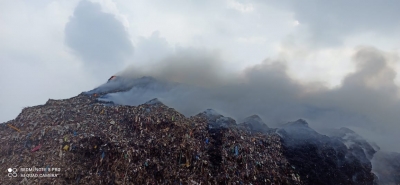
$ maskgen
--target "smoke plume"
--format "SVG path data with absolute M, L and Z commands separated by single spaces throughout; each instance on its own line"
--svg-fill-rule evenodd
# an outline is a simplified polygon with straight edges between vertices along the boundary
M 212 108 L 227 116 L 232 117 L 239 121 L 250 115 L 257 114 L 270 126 L 302 118 L 307 120 L 312 128 L 322 131 L 327 128 L 334 128 L 347 127 L 354 130 L 368 140 L 376 142 L 383 150 L 400 151 L 400 147 L 392 143 L 400 140 L 398 121 L 400 117 L 398 113 L 400 109 L 399 88 L 394 81 L 397 73 L 389 66 L 385 52 L 369 47 L 358 48 L 353 60 L 357 67 L 356 71 L 346 76 L 343 80 L 341 86 L 330 89 L 319 83 L 306 84 L 291 78 L 283 61 L 267 59 L 259 64 L 248 68 L 238 73 L 229 72 L 224 66 L 230 64 L 223 60 L 219 53 L 205 50 L 190 49 L 182 50 L 165 58 L 150 68 L 131 67 L 116 75 L 128 80 L 119 83 L 125 84 L 143 76 L 150 76 L 156 78 L 148 80 L 145 86 L 136 86 L 129 91 L 110 94 L 103 98 L 119 104 L 135 105 L 143 103 L 153 98 L 158 98 L 163 102 L 188 116 L 194 115 L 208 108 Z M 105 87 L 117 82 L 104 84 Z

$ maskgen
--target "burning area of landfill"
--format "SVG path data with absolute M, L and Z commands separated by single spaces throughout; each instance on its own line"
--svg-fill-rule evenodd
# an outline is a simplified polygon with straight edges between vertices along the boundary
M 210 108 L 194 116 L 188 117 L 165 105 L 157 99 L 150 100 L 146 103 L 136 106 L 121 105 L 99 100 L 112 91 L 101 92 L 93 90 L 65 100 L 49 100 L 43 105 L 24 108 L 17 118 L 0 125 L 1 146 L 0 151 L 0 166 L 7 168 L 44 168 L 44 171 L 32 172 L 38 174 L 54 173 L 50 169 L 59 168 L 58 177 L 52 178 L 13 177 L 5 176 L 0 177 L 1 184 L 195 184 L 230 184 L 374 184 L 377 178 L 371 171 L 370 153 L 372 155 L 376 152 L 367 142 L 363 148 L 346 147 L 340 135 L 327 137 L 312 130 L 303 119 L 289 123 L 278 129 L 270 128 L 256 115 L 248 117 L 243 123 L 237 124 L 235 119 L 223 116 Z M 360 157 L 354 152 L 362 152 L 364 157 Z M 308 137 L 298 137 L 303 134 Z

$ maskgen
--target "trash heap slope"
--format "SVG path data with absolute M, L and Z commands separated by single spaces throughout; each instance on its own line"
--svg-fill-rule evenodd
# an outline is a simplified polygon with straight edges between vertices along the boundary
M 348 147 L 342 142 L 341 138 L 335 137 L 330 137 L 320 134 L 308 126 L 308 123 L 304 120 L 301 119 L 294 122 L 290 122 L 286 124 L 281 128 L 277 130 L 283 141 L 284 154 L 289 162 L 298 172 L 303 181 L 307 184 L 329 184 L 333 185 L 342 184 L 374 184 L 377 180 L 376 176 L 372 173 L 372 166 L 364 151 L 356 152 L 355 153 L 353 147 Z M 376 151 L 371 151 L 372 156 Z M 371 149 L 372 147 L 365 142 Z
M 46 104 L 32 107 L 24 108 L 17 118 L 0 125 L 0 169 L 15 168 L 60 168 L 59 177 L 53 178 L 29 178 L 19 177 L 11 178 L 6 175 L 0 176 L 1 184 L 159 184 L 271 184 L 303 184 L 302 180 L 283 154 L 281 138 L 276 133 L 262 134 L 253 134 L 237 127 L 210 127 L 206 117 L 202 114 L 188 118 L 158 101 L 154 101 L 138 106 L 125 106 L 106 104 L 98 101 L 94 94 L 83 94 L 64 100 L 49 100 Z M 31 173 L 56 173 L 44 171 Z

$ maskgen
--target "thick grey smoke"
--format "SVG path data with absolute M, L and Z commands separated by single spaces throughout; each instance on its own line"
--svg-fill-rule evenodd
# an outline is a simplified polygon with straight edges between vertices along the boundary
M 65 44 L 72 49 L 75 54 L 83 59 L 86 68 L 96 74 L 104 74 L 104 71 L 115 72 L 122 67 L 127 58 L 131 56 L 133 52 L 133 47 L 124 26 L 113 16 L 115 15 L 102 12 L 101 5 L 84 0 L 82 0 L 75 9 L 73 15 L 70 19 L 65 28 Z
M 394 82 L 396 73 L 388 64 L 385 53 L 373 48 L 365 47 L 359 48 L 353 59 L 358 68 L 355 72 L 345 77 L 341 86 L 331 90 L 320 84 L 304 84 L 289 77 L 283 61 L 266 60 L 259 64 L 248 68 L 240 73 L 232 74 L 225 70 L 226 61 L 223 61 L 218 53 L 204 50 L 188 49 L 180 51 L 164 59 L 150 69 L 144 70 L 132 67 L 117 75 L 129 79 L 149 76 L 169 82 L 177 82 L 178 84 L 168 85 L 164 82 L 149 83 L 151 87 L 137 87 L 127 92 L 117 93 L 108 95 L 107 99 L 119 104 L 125 104 L 136 105 L 147 101 L 153 98 L 158 98 L 163 102 L 188 116 L 196 114 L 208 108 L 213 108 L 226 116 L 230 116 L 238 120 L 254 114 L 260 115 L 267 124 L 271 126 L 300 118 L 306 119 L 312 127 L 320 131 L 326 128 L 350 127 L 365 138 L 376 142 L 383 150 L 400 151 L 400 147 L 392 141 L 400 141 L 398 120 L 400 120 L 400 113 L 399 89 Z
M 396 182 L 399 182 L 400 178 L 400 153 L 390 152 L 377 152 L 374 156 L 373 160 L 371 162 L 373 167 L 372 171 L 378 176 L 380 184 L 396 184 Z
M 400 5 L 400 1 L 390 0 L 377 1 L 371 0 L 357 0 L 353 1 L 339 0 L 326 2 L 317 0 L 301 1 L 290 1 L 285 0 L 281 1 L 263 1 L 264 3 L 273 4 L 283 9 L 289 9 L 294 12 L 294 16 L 300 23 L 308 26 L 314 42 L 320 44 L 326 45 L 339 44 L 343 43 L 343 38 L 362 33 L 369 32 L 387 34 L 393 34 L 399 31 L 400 25 L 392 17 L 399 17 L 400 13 L 397 9 Z

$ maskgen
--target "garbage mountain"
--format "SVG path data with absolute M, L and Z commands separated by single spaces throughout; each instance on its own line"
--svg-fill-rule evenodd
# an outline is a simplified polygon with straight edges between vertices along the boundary
M 43 105 L 24 108 L 16 118 L 0 125 L 0 169 L 16 168 L 18 177 L 8 177 L 5 169 L 0 177 L 1 184 L 232 184 L 374 184 L 378 180 L 371 171 L 370 155 L 374 153 L 355 150 L 347 147 L 339 136 L 329 137 L 318 133 L 309 127 L 305 120 L 299 120 L 285 125 L 278 129 L 270 128 L 256 115 L 250 116 L 238 125 L 233 118 L 226 117 L 211 108 L 194 116 L 188 117 L 165 105 L 156 97 L 138 106 L 119 105 L 109 101 L 105 101 L 110 94 L 134 89 L 159 88 L 164 91 L 175 85 L 162 83 L 151 77 L 145 77 L 132 81 L 120 82 L 123 78 L 117 77 L 100 87 L 68 99 L 60 100 L 49 100 Z M 49 178 L 21 177 L 27 173 L 39 176 L 46 174 L 57 174 L 57 177 Z M 30 171 L 20 171 L 25 168 L 41 168 L 46 170 Z M 359 152 L 364 152 L 365 159 L 359 156 Z

